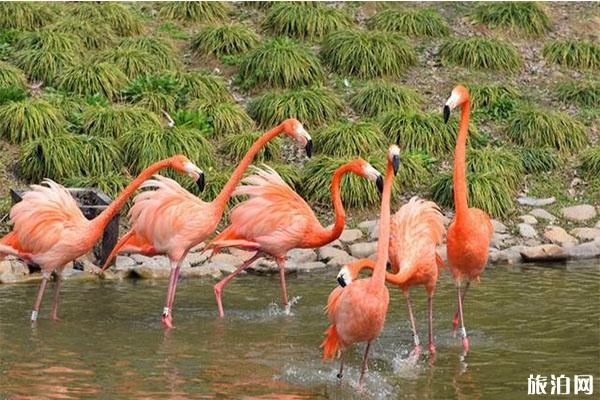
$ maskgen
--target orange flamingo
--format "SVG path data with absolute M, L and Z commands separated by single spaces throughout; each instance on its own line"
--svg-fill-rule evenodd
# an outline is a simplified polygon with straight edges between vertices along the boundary
M 111 259 L 119 252 L 140 253 L 148 255 L 164 254 L 170 258 L 171 268 L 169 284 L 162 316 L 162 322 L 165 327 L 172 328 L 172 310 L 181 264 L 190 249 L 205 240 L 217 227 L 233 191 L 257 153 L 271 140 L 284 132 L 305 146 L 307 154 L 310 158 L 312 151 L 312 139 L 297 119 L 289 119 L 262 135 L 249 150 L 217 197 L 211 202 L 205 202 L 189 193 L 173 180 L 161 177 L 146 182 L 142 187 L 154 187 L 158 190 L 142 192 L 134 200 L 134 204 L 129 213 L 131 228 L 115 246 L 103 267 L 105 271 Z
M 32 190 L 24 194 L 22 201 L 11 208 L 10 217 L 14 225 L 14 229 L 0 240 L 0 259 L 9 254 L 39 265 L 42 271 L 42 279 L 31 316 L 33 323 L 37 319 L 41 303 L 50 275 L 54 271 L 56 276 L 51 319 L 57 320 L 59 294 L 62 274 L 67 263 L 91 251 L 95 243 L 101 236 L 106 226 L 117 212 L 121 209 L 127 200 L 144 181 L 161 169 L 169 167 L 196 178 L 197 183 L 203 188 L 204 176 L 202 171 L 182 155 L 177 155 L 151 165 L 126 187 L 122 193 L 100 214 L 92 220 L 87 220 L 79 209 L 75 200 L 64 187 L 50 180 L 43 181 L 49 186 L 31 185 Z
M 362 388 L 363 379 L 367 364 L 369 350 L 372 341 L 377 338 L 383 329 L 389 301 L 389 293 L 385 283 L 385 272 L 387 263 L 390 232 L 390 202 L 393 177 L 397 172 L 399 163 L 399 148 L 393 144 L 389 149 L 388 160 L 382 196 L 378 246 L 376 261 L 372 278 L 360 279 L 345 287 L 337 287 L 331 293 L 328 299 L 326 310 L 331 325 L 326 332 L 327 337 L 321 345 L 324 349 L 323 359 L 333 358 L 344 349 L 355 343 L 362 342 L 367 342 L 358 387 Z M 337 378 L 341 380 L 343 373 L 343 359 Z M 359 260 L 359 264 L 369 260 Z
M 429 350 L 431 355 L 435 355 L 435 348 L 432 329 L 432 303 L 438 277 L 438 268 L 445 265 L 436 252 L 436 246 L 440 243 L 445 232 L 442 215 L 435 203 L 414 197 L 392 217 L 389 250 L 389 257 L 392 268 L 392 273 L 386 273 L 386 281 L 401 288 L 406 299 L 415 347 L 413 351 L 413 357 L 418 357 L 422 350 L 416 328 L 409 291 L 412 286 L 423 285 L 427 292 L 428 298 Z M 360 263 L 353 263 L 343 267 L 338 275 L 338 282 L 343 287 L 352 282 L 364 268 L 375 269 L 375 264 L 371 259 Z
M 343 175 L 350 172 L 367 179 L 375 181 L 381 190 L 383 181 L 378 171 L 360 157 L 341 166 L 334 173 L 332 181 L 332 193 L 335 215 L 335 224 L 330 228 L 324 228 L 316 217 L 309 205 L 282 180 L 280 176 L 272 169 L 256 169 L 256 174 L 243 180 L 246 185 L 237 188 L 234 195 L 247 195 L 251 198 L 235 206 L 230 213 L 231 224 L 205 248 L 212 249 L 214 254 L 227 247 L 237 247 L 257 252 L 232 273 L 216 284 L 214 288 L 219 317 L 224 317 L 221 295 L 225 285 L 260 257 L 269 256 L 276 260 L 279 268 L 282 302 L 289 312 L 287 291 L 285 281 L 285 258 L 288 251 L 295 248 L 316 248 L 331 242 L 340 236 L 345 226 L 345 214 L 340 193 L 340 185 Z
M 463 302 L 471 280 L 478 280 L 488 261 L 489 245 L 493 232 L 493 227 L 489 216 L 482 209 L 468 207 L 468 200 L 466 176 L 466 144 L 468 132 L 470 103 L 468 89 L 460 85 L 454 88 L 443 109 L 445 123 L 448 119 L 452 109 L 461 106 L 461 116 L 454 160 L 453 177 L 455 216 L 448 229 L 447 240 L 447 247 L 449 266 L 456 283 L 458 298 L 458 309 L 453 320 L 453 332 L 455 333 L 460 319 L 463 347 L 465 354 L 469 348 L 469 343 L 463 317 Z M 461 295 L 461 286 L 466 278 L 464 290 Z

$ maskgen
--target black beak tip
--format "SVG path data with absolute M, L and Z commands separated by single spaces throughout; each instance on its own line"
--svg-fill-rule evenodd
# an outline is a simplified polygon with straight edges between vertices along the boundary
M 377 178 L 376 183 L 376 185 L 380 193 L 384 192 L 383 191 L 384 183 L 383 178 L 380 174 Z
M 450 115 L 450 107 L 447 105 L 445 105 L 443 109 L 443 112 L 444 122 L 447 123 Z
M 198 187 L 200 192 L 201 192 L 204 190 L 205 186 L 205 177 L 203 173 L 201 174 L 200 174 L 198 179 L 197 179 L 196 183 Z
M 310 158 L 312 157 L 313 147 L 313 142 L 311 138 L 310 140 L 308 140 L 306 145 L 305 148 L 306 154 L 308 158 Z
M 395 155 L 397 156 L 393 156 L 392 163 L 394 175 L 397 175 L 399 168 L 400 161 L 399 156 Z
M 346 285 L 346 283 L 344 279 L 342 279 L 344 278 L 340 276 L 336 278 L 338 283 L 341 287 L 345 287 Z

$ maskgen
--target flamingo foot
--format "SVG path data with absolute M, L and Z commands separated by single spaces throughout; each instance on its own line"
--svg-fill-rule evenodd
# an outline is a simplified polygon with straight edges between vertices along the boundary
M 430 342 L 428 348 L 429 346 L 429 350 L 430 356 L 435 356 L 436 352 L 436 348 L 433 342 Z
M 462 340 L 463 346 L 463 350 L 465 355 L 469 350 L 469 342 L 468 337 L 464 336 Z
M 163 311 L 163 312 L 161 320 L 162 325 L 166 328 L 171 329 L 173 328 L 172 317 L 171 310 L 167 307 L 165 307 Z
M 420 356 L 422 352 L 422 346 L 419 344 L 415 346 L 415 347 L 411 352 L 408 357 L 412 360 L 417 361 Z
M 51 320 L 55 322 L 61 321 L 60 320 L 57 315 L 54 314 L 50 316 L 50 320 Z
M 224 311 L 221 298 L 222 288 L 220 285 L 216 284 L 213 288 L 214 293 L 217 304 L 218 310 L 218 317 L 223 319 L 224 315 Z
M 456 338 L 457 328 L 458 330 L 459 318 L 459 313 L 457 312 L 454 317 L 452 330 L 453 338 Z

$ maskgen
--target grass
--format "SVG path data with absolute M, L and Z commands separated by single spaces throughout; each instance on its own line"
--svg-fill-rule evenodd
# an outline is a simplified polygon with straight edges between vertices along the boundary
M 254 123 L 245 110 L 237 104 L 229 101 L 225 102 L 204 103 L 197 101 L 190 104 L 190 109 L 205 112 L 208 116 L 213 131 L 213 135 L 219 138 L 223 137 L 227 135 L 250 131 L 253 127 Z
M 81 121 L 82 131 L 88 135 L 106 137 L 118 138 L 129 131 L 146 129 L 151 130 L 160 128 L 161 122 L 157 115 L 141 107 L 129 106 L 117 104 L 105 107 L 91 106 L 85 108 L 81 115 Z
M 327 36 L 324 40 L 321 47 L 321 58 L 332 70 L 340 74 L 352 76 L 363 79 L 392 76 L 397 77 L 403 74 L 408 68 L 417 62 L 416 53 L 404 39 L 398 33 L 389 32 L 356 30 L 347 29 L 334 32 Z
M 291 188 L 298 192 L 301 190 L 302 184 L 302 170 L 297 166 L 292 164 L 284 163 L 270 163 L 269 166 L 273 168 Z
M 4 88 L 9 87 L 16 87 L 25 88 L 26 82 L 26 77 L 22 70 L 6 62 L 0 61 L 0 87 Z
M 519 149 L 518 152 L 521 158 L 525 171 L 526 172 L 536 174 L 547 172 L 557 169 L 563 164 L 562 160 L 558 154 L 554 149 L 542 147 L 525 147 Z
M 567 153 L 581 149 L 588 143 L 588 139 L 585 126 L 573 117 L 563 112 L 552 111 L 536 107 L 529 106 L 515 111 L 512 116 L 508 121 L 507 128 L 508 137 L 515 143 L 519 145 L 531 147 L 548 147 L 553 148 L 562 153 Z
M 243 84 L 244 88 L 260 87 L 281 88 L 288 88 L 312 85 L 322 82 L 324 78 L 324 73 L 317 57 L 305 44 L 283 37 L 265 41 L 252 50 L 245 54 L 240 63 L 239 70 L 239 79 Z
M 495 119 L 505 119 L 517 108 L 520 99 L 520 95 L 518 91 L 510 86 L 500 83 L 485 83 L 479 84 L 468 85 L 470 91 L 471 107 L 474 112 L 483 114 Z
M 10 102 L 19 101 L 23 101 L 28 97 L 28 93 L 20 86 L 8 86 L 0 85 L 0 105 Z
M 516 72 L 521 68 L 522 64 L 521 56 L 513 45 L 500 39 L 480 37 L 454 37 L 441 45 L 439 49 L 439 56 L 443 64 L 460 66 L 471 69 L 477 69 L 510 72 Z
M 18 50 L 49 50 L 57 52 L 81 53 L 83 49 L 81 40 L 74 34 L 51 30 L 40 30 L 42 31 L 24 32 L 15 43 L 15 48 Z
M 252 145 L 262 136 L 263 132 L 245 132 L 241 133 L 234 133 L 229 135 L 224 138 L 221 148 L 221 153 L 234 162 L 239 162 L 246 154 Z M 270 161 L 279 159 L 280 147 L 280 140 L 270 140 L 259 152 L 253 160 L 259 162 L 266 161 Z
M 172 2 L 164 3 L 161 8 L 160 15 L 165 18 L 178 20 L 186 22 L 195 22 L 212 23 L 221 21 L 225 19 L 229 11 L 227 3 L 202 1 L 198 2 L 192 1 L 182 1 L 180 2 Z
M 368 19 L 367 26 L 371 29 L 391 32 L 395 32 L 412 37 L 438 37 L 450 34 L 450 29 L 446 21 L 436 12 L 430 9 L 421 8 L 409 9 L 394 9 L 390 8 L 381 11 Z
M 80 161 L 82 157 L 81 145 L 76 135 L 62 134 L 43 136 L 27 142 L 22 146 L 18 163 L 19 171 L 20 176 L 28 181 L 39 182 L 44 178 L 48 178 L 59 181 L 72 176 L 76 176 L 80 174 Z
M 178 65 L 178 59 L 176 55 L 175 50 L 170 42 L 164 38 L 153 36 L 138 36 L 125 38 L 119 43 L 119 48 L 124 49 L 133 49 L 145 51 L 150 55 L 153 60 L 152 62 L 165 69 L 175 69 Z
M 600 69 L 600 45 L 589 40 L 583 39 L 574 39 L 561 41 L 557 40 L 548 43 L 543 47 L 542 55 L 548 63 L 555 64 L 578 70 L 596 70 Z
M 172 22 L 165 22 L 156 28 L 156 32 L 167 34 L 170 38 L 178 40 L 189 40 L 192 36 L 176 24 Z
M 516 191 L 521 183 L 525 170 L 522 160 L 516 153 L 504 147 L 497 147 L 487 146 L 481 148 L 468 150 L 467 159 L 467 167 L 469 171 L 475 174 L 483 174 L 490 173 L 502 178 L 503 182 L 509 187 L 512 193 Z
M 20 50 L 15 53 L 15 64 L 21 68 L 33 81 L 41 81 L 47 84 L 52 84 L 56 79 L 65 67 L 75 64 L 79 56 L 74 53 L 43 49 L 44 50 Z
M 81 155 L 79 159 L 80 172 L 85 176 L 92 175 L 100 175 L 107 174 L 112 171 L 116 171 L 121 169 L 123 165 L 123 155 L 115 140 L 110 137 L 93 136 L 83 135 L 76 135 Z
M 526 36 L 537 37 L 541 36 L 548 32 L 551 28 L 551 22 L 539 3 L 529 2 L 499 2 L 493 3 L 480 4 L 476 7 L 472 15 L 473 20 L 486 25 L 492 28 L 501 28 L 510 32 L 526 34 Z
M 206 134 L 210 134 L 212 129 L 209 119 L 206 113 L 201 111 L 195 111 L 180 109 L 175 112 L 171 117 L 175 122 L 175 126 L 182 127 L 197 129 L 202 131 L 206 133 Z
M 130 79 L 136 79 L 147 75 L 154 74 L 163 69 L 159 62 L 149 53 L 147 51 L 134 48 L 121 48 L 117 47 L 103 52 L 98 55 L 97 60 L 112 63 L 118 68 Z
M 111 27 L 100 19 L 85 20 L 77 17 L 67 17 L 59 19 L 57 23 L 51 27 L 54 30 L 60 32 L 71 34 L 79 38 L 87 50 L 97 50 L 106 48 L 112 46 L 116 43 L 116 36 Z
M 123 174 L 119 172 L 112 171 L 105 174 L 82 176 L 81 175 L 77 176 L 68 177 L 63 181 L 68 187 L 89 188 L 87 187 L 98 188 L 112 199 L 114 199 L 122 192 L 132 179 L 132 177 Z
M 375 123 L 364 121 L 355 122 L 345 121 L 341 121 L 333 125 L 330 125 L 316 132 L 314 136 L 315 148 L 318 153 L 325 154 L 329 156 L 342 158 L 356 156 L 365 156 L 372 153 L 375 150 L 385 148 L 384 138 L 379 128 Z
M 66 121 L 62 113 L 45 100 L 37 98 L 30 98 L 25 100 L 16 102 L 10 102 L 0 106 L 0 135 L 12 143 L 23 143 L 33 139 L 44 137 L 62 132 L 66 126 Z
M 55 16 L 50 7 L 46 4 L 30 2 L 2 2 L 0 5 L 0 29 L 19 29 L 27 31 L 32 31 L 40 28 L 48 24 L 53 20 Z
M 123 91 L 124 98 L 136 105 L 143 107 L 157 114 L 161 114 L 163 111 L 172 112 L 176 109 L 176 103 L 182 88 L 173 75 L 147 75 L 131 81 Z
M 352 20 L 345 12 L 325 4 L 317 2 L 299 2 L 285 2 L 277 3 L 270 7 L 263 25 L 266 30 L 275 35 L 287 36 L 302 40 L 314 41 L 322 38 L 329 33 L 352 26 Z
M 259 97 L 252 100 L 248 105 L 248 112 L 259 125 L 266 129 L 276 126 L 289 117 L 293 117 L 302 122 L 305 127 L 309 129 L 323 125 L 337 119 L 344 112 L 344 104 L 335 92 L 326 88 L 317 86 L 313 87 L 266 92 Z
M 573 80 L 558 85 L 556 89 L 556 95 L 560 101 L 566 104 L 571 105 L 575 104 L 584 107 L 600 107 L 600 86 L 598 83 L 591 80 Z
M 376 80 L 367 83 L 356 91 L 350 98 L 350 105 L 356 113 L 366 117 L 375 117 L 388 111 L 401 110 L 410 110 L 418 108 L 422 99 L 415 91 L 405 86 L 382 80 Z
M 600 180 L 600 145 L 596 145 L 588 148 L 584 151 L 582 155 L 580 168 L 584 177 L 589 180 Z
M 244 25 L 235 23 L 223 24 L 208 25 L 200 29 L 192 41 L 191 46 L 194 51 L 200 55 L 212 55 L 218 58 L 225 55 L 236 55 L 247 52 L 258 44 L 259 40 L 259 36 L 250 28 Z
M 233 97 L 228 89 L 227 83 L 223 77 L 214 74 L 208 71 L 202 70 L 194 70 L 192 71 L 181 71 L 175 72 L 174 77 L 178 84 L 182 86 L 186 93 L 191 99 L 195 99 L 207 103 L 221 101 L 232 101 Z
M 73 65 L 64 70 L 59 79 L 59 88 L 84 96 L 91 96 L 98 93 L 110 99 L 115 99 L 119 93 L 124 87 L 128 80 L 126 75 L 117 67 L 113 64 L 105 62 L 84 61 Z
M 144 26 L 141 17 L 131 9 L 129 5 L 122 4 L 115 2 L 101 2 L 99 3 L 78 3 L 76 6 L 69 9 L 70 14 L 82 20 L 98 20 L 103 21 L 109 25 L 118 36 L 129 36 L 142 34 L 144 31 Z

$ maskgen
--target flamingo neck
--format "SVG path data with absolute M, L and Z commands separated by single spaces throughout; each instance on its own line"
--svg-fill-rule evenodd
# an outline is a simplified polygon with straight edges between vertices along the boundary
M 453 173 L 454 200 L 456 213 L 456 220 L 461 221 L 465 219 L 468 212 L 468 200 L 466 176 L 466 147 L 468 132 L 470 105 L 468 98 L 461 107 L 461 118 L 459 124 L 459 131 L 455 151 Z
M 386 268 L 388 257 L 390 229 L 390 206 L 391 192 L 394 176 L 392 163 L 388 160 L 382 196 L 379 226 L 379 236 L 374 271 L 369 283 L 372 288 L 376 289 L 380 289 L 384 287 L 386 272 Z

